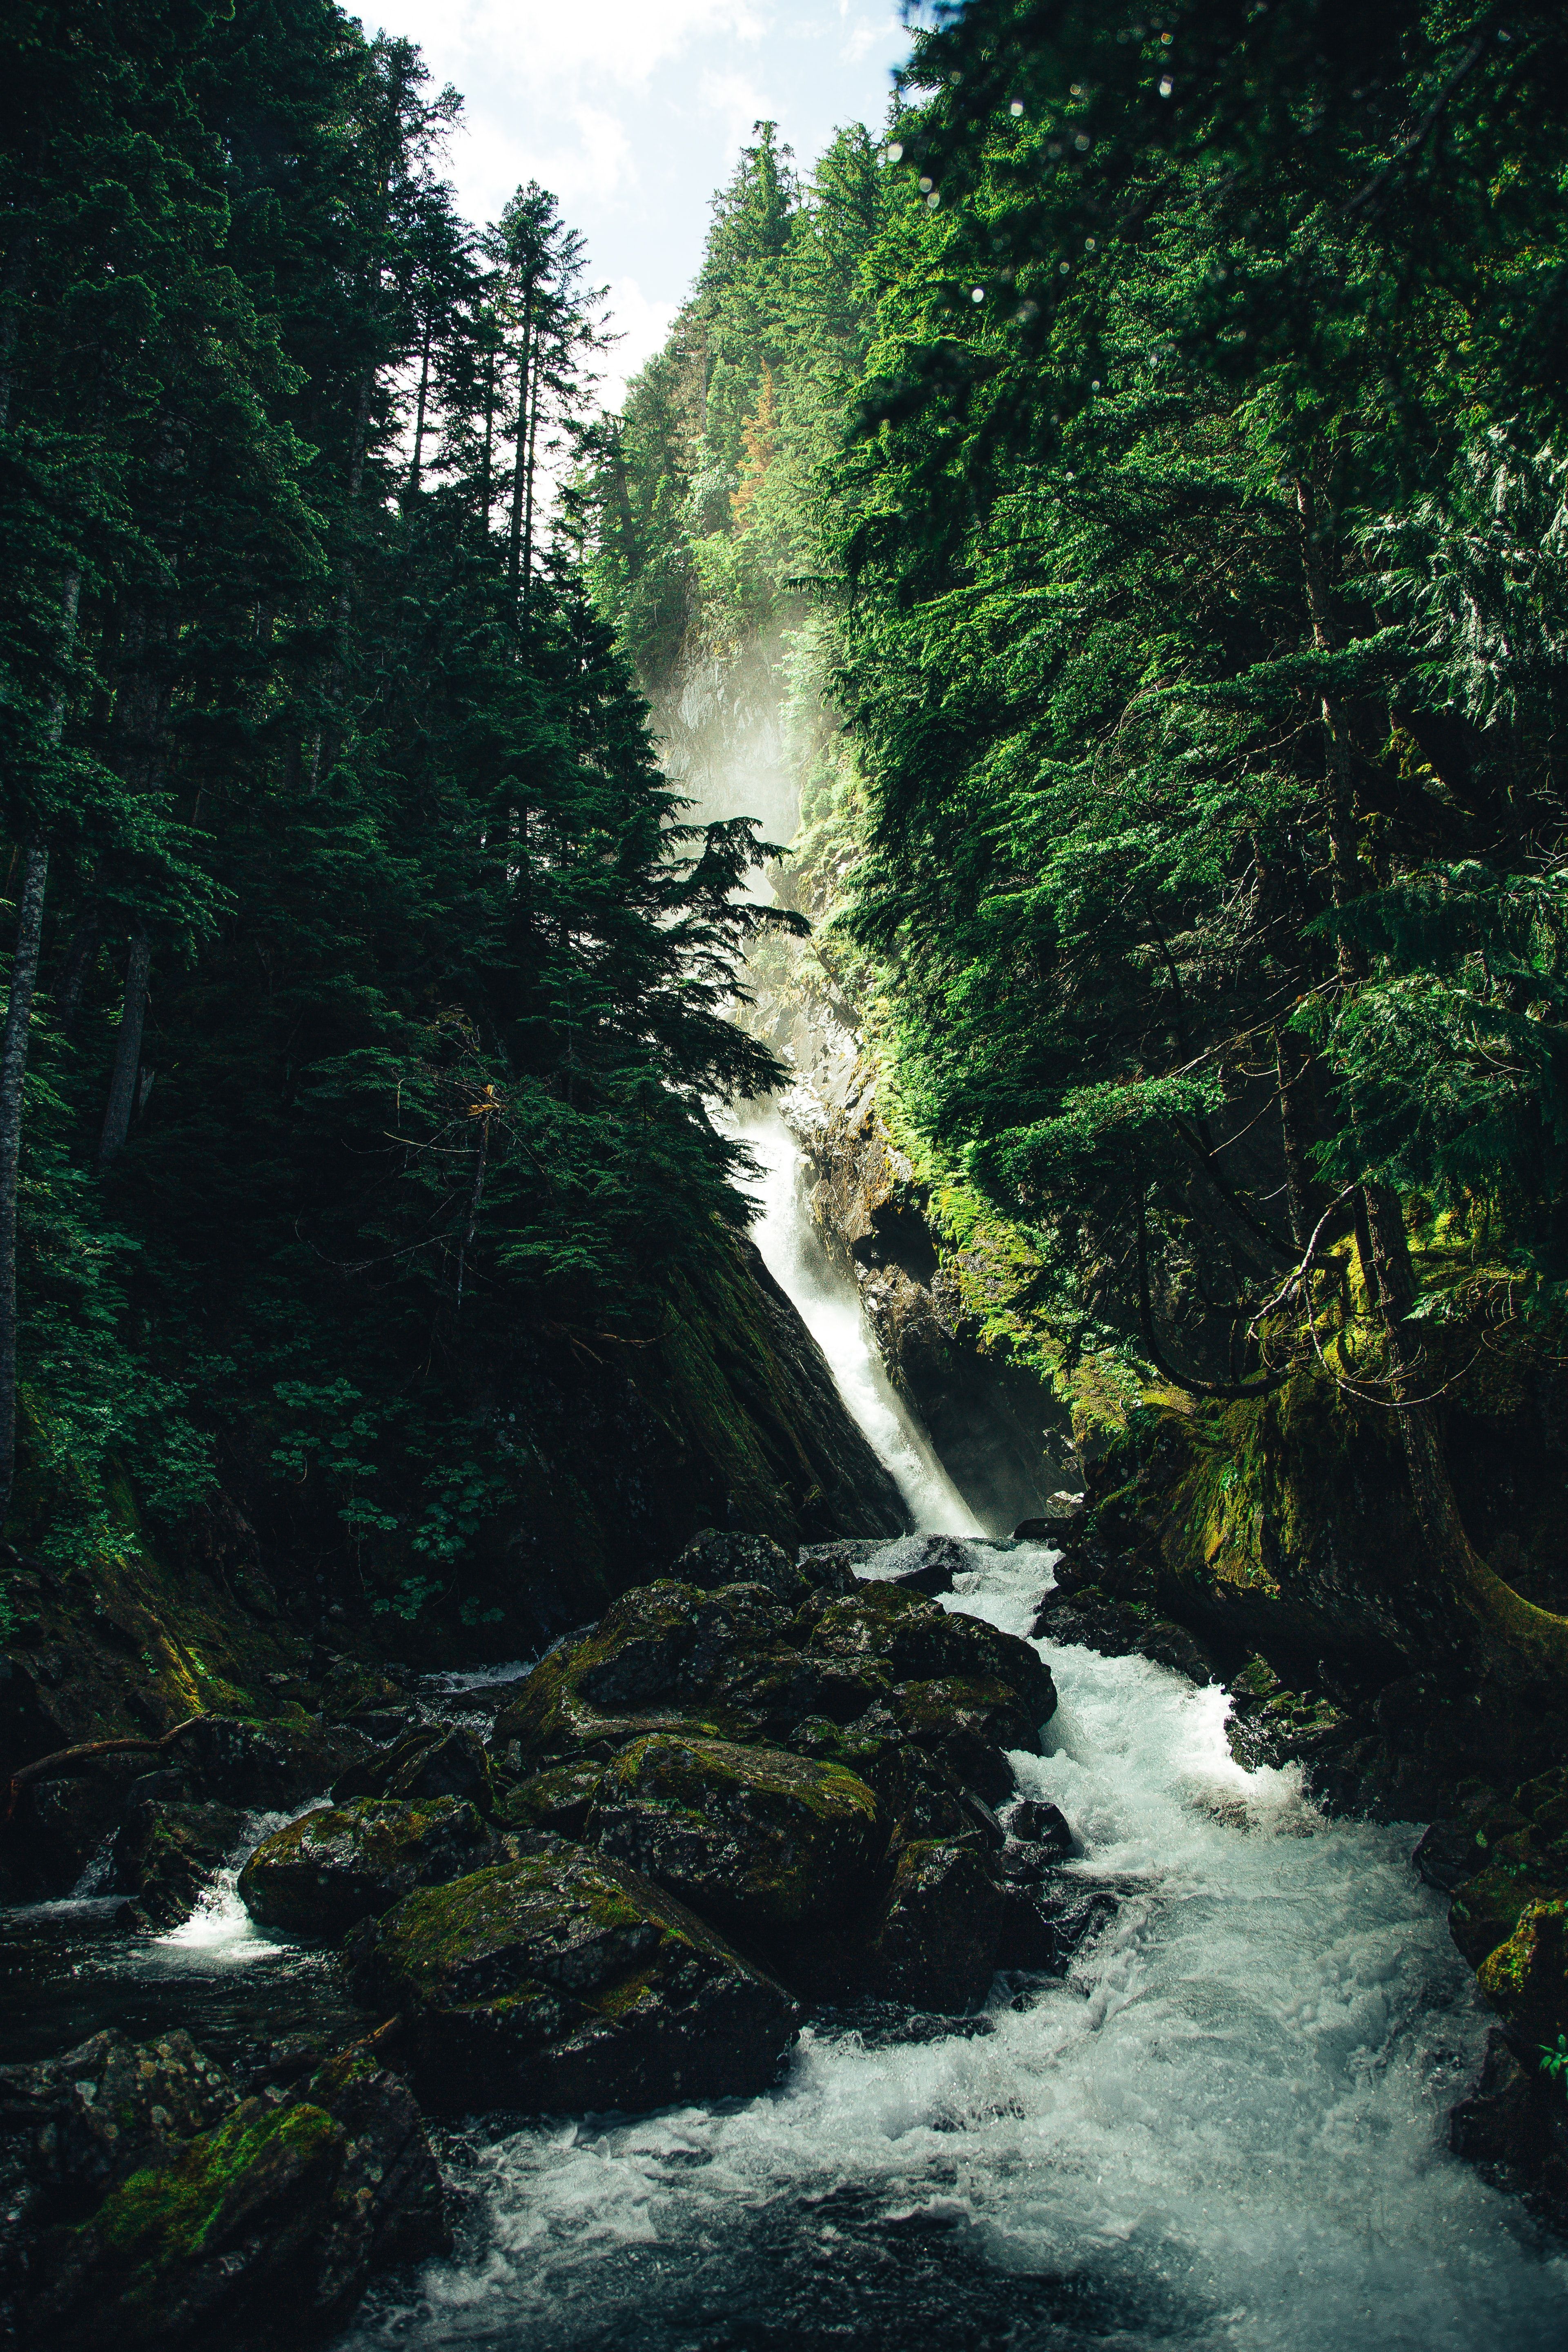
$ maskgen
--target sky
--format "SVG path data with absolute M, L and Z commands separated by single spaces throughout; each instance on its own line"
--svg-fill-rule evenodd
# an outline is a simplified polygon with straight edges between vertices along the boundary
M 493 219 L 517 184 L 536 178 L 558 196 L 564 218 L 585 235 L 591 282 L 609 287 L 612 323 L 623 339 L 606 362 L 601 397 L 613 407 L 626 379 L 659 346 L 699 266 L 713 190 L 728 178 L 756 119 L 773 118 L 805 170 L 839 126 L 857 120 L 879 129 L 889 96 L 891 68 L 909 53 L 896 0 L 386 0 L 363 7 L 363 25 L 419 42 L 437 85 L 451 81 L 465 98 L 465 122 L 451 141 L 447 169 L 470 220 Z

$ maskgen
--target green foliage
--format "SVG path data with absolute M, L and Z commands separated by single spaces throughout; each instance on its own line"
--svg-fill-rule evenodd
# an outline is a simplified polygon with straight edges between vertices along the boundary
M 594 593 L 650 680 L 787 622 L 791 741 L 804 821 L 782 891 L 817 919 L 811 949 L 757 966 L 784 1006 L 816 993 L 874 1034 L 888 1105 L 957 1233 L 986 1233 L 1007 1307 L 986 1324 L 1059 1382 L 1079 1367 L 1124 1412 L 1129 1363 L 1223 1388 L 1315 1362 L 1342 1326 L 1359 1373 L 1376 1379 L 1378 1341 L 1358 1327 L 1376 1294 L 1346 1253 L 1351 1184 L 1388 1185 L 1403 1198 L 1426 1324 L 1468 1318 L 1483 1267 L 1507 1318 L 1557 1328 L 1568 1269 L 1563 1163 L 1561 747 L 1568 620 L 1558 184 L 1568 62 L 1560 24 L 1450 11 L 1173 5 L 1160 16 L 1044 0 L 967 0 L 926 20 L 885 145 L 847 133 L 797 185 L 763 127 L 722 194 L 700 283 L 666 351 L 634 387 L 591 490 Z M 1280 1286 L 1326 1214 L 1323 1267 L 1281 1300 Z
M 576 238 L 532 184 L 477 236 L 438 175 L 442 143 L 459 110 L 405 41 L 367 38 L 330 0 L 221 10 L 159 2 L 135 17 L 90 7 L 72 25 L 25 9 L 5 37 L 14 124 L 0 152 L 6 223 L 0 265 L 0 533 L 11 590 L 0 632 L 6 825 L 14 843 L 40 831 L 51 854 L 19 1198 L 23 1468 L 11 1533 L 55 1559 L 124 1543 L 139 1511 L 178 1531 L 222 1475 L 257 1519 L 312 1558 L 345 1557 L 390 1610 L 469 1609 L 461 1571 L 488 1530 L 525 1506 L 539 1464 L 496 1423 L 488 1368 L 528 1331 L 570 1345 L 645 1345 L 662 1325 L 673 1275 L 745 1220 L 712 1100 L 772 1080 L 773 1057 L 725 1017 L 747 945 L 767 919 L 737 891 L 762 848 L 746 824 L 692 828 L 659 773 L 630 674 L 566 544 L 552 542 L 538 468 L 577 444 L 599 330 Z M 735 248 L 767 249 L 794 201 L 785 172 Z M 111 1079 L 121 1038 L 131 1057 L 118 1116 Z
M 593 546 L 588 570 L 595 598 L 639 676 L 652 687 L 668 681 L 683 652 L 731 653 L 775 615 L 797 621 L 796 583 L 819 567 L 816 467 L 837 446 L 874 313 L 869 257 L 895 195 L 886 163 L 859 125 L 840 131 L 804 183 L 770 122 L 759 122 L 730 184 L 719 194 L 701 271 L 664 350 L 632 381 L 623 415 L 596 436 L 578 492 L 577 513 Z
M 1554 2084 L 1568 2074 L 1568 2036 L 1559 2032 L 1554 2044 L 1539 2043 L 1540 2071 Z M 1564 2086 L 1568 2091 L 1568 2083 Z
M 916 1129 L 1032 1236 L 1062 1316 L 1168 1350 L 1194 1379 L 1233 1382 L 1310 1345 L 1258 1319 L 1320 1217 L 1348 1181 L 1384 1183 L 1557 1292 L 1563 1276 L 1560 822 L 1553 784 L 1564 638 L 1562 404 L 1540 343 L 1563 264 L 1555 183 L 1563 33 L 1396 11 L 1353 24 L 1327 10 L 1172 9 L 1156 25 L 1123 11 L 974 0 L 920 37 L 910 81 L 928 95 L 897 124 L 901 159 L 931 193 L 891 216 L 868 267 L 882 289 L 855 444 L 828 465 L 826 575 L 841 579 L 839 699 L 852 719 L 867 790 L 852 929 L 883 974 L 900 1097 Z

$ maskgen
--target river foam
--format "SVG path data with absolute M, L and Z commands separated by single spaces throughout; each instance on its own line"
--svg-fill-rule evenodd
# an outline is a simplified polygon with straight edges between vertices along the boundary
M 1568 2266 L 1510 2201 L 1447 2154 L 1445 2115 L 1473 2073 L 1486 2023 L 1435 1898 L 1408 1866 L 1414 1830 L 1324 1821 L 1304 1799 L 1295 1771 L 1243 1771 L 1224 1742 L 1226 1698 L 1146 1662 L 1068 1648 L 1046 1651 L 1062 1696 L 1041 1757 L 1015 1757 L 1020 1788 L 1061 1804 L 1084 1848 L 1069 1873 L 1117 1896 L 1116 1916 L 1065 1980 L 999 1979 L 986 2014 L 966 2021 L 819 2021 L 805 2033 L 781 2088 L 750 2103 L 475 2132 L 453 2151 L 469 2200 L 456 2262 L 369 2304 L 350 2344 L 507 2347 L 509 2352 L 800 2352 L 840 2345 L 924 2352 L 993 2344 L 1025 2352 L 1177 2346 L 1195 2352 L 1556 2351 L 1568 2313 Z M 1051 1554 L 979 1543 L 949 1605 L 1022 1632 L 1049 1579 Z

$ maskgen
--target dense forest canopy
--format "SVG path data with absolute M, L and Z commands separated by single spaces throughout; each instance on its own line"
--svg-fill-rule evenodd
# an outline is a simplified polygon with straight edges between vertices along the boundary
M 1564 600 L 1563 25 L 1549 9 L 975 1 L 923 16 L 882 136 L 848 127 L 807 167 L 762 122 L 721 193 L 693 293 L 616 417 L 593 411 L 604 308 L 553 198 L 531 183 L 481 232 L 461 221 L 440 168 L 458 107 L 406 42 L 372 38 L 322 0 L 279 7 L 24 9 L 10 26 L 0 300 L 5 782 L 16 946 L 0 1073 L 0 1439 L 17 1427 L 16 1533 L 68 1549 L 103 1520 L 121 1473 L 143 1510 L 176 1515 L 209 1489 L 226 1449 L 318 1491 L 353 1541 L 385 1538 L 409 1595 L 511 1486 L 473 1383 L 490 1333 L 524 1324 L 611 1347 L 647 1340 L 674 1276 L 746 1215 L 713 1098 L 772 1083 L 776 1066 L 728 1012 L 763 914 L 740 890 L 755 828 L 689 825 L 655 761 L 640 698 L 778 633 L 803 826 L 782 893 L 817 919 L 816 982 L 876 1038 L 885 1098 L 925 1154 L 1018 1237 L 1012 1328 L 1068 1391 L 1098 1365 L 1124 1420 L 1160 1394 L 1214 1415 L 1316 1381 L 1396 1427 L 1439 1592 L 1561 1664 L 1563 1629 L 1477 1557 L 1446 1468 L 1442 1412 L 1480 1364 L 1556 1365 L 1568 1283 L 1562 1045 L 1568 940 L 1562 791 Z M 387 1512 L 374 1483 L 389 1458 L 426 1466 L 414 1513 Z
M 1557 11 L 1489 7 L 1078 6 L 1054 0 L 975 0 L 927 17 L 880 147 L 845 135 L 802 184 L 764 125 L 716 214 L 706 269 L 666 352 L 636 383 L 598 489 L 597 593 L 645 677 L 770 614 L 793 620 L 797 703 L 824 709 L 805 797 L 807 903 L 840 908 L 821 952 L 858 976 L 897 1099 L 940 1163 L 957 1169 L 1030 1238 L 1034 1311 L 1067 1366 L 1108 1348 L 1163 1390 L 1223 1408 L 1311 1378 L 1393 1416 L 1426 1543 L 1449 1596 L 1562 1663 L 1562 1624 L 1500 1588 L 1461 1526 L 1443 1458 L 1440 1405 L 1479 1359 L 1556 1362 L 1568 1290 L 1563 1043 L 1568 938 L 1563 823 L 1564 479 L 1563 26 Z
M 416 1607 L 513 1488 L 506 1433 L 474 1401 L 489 1343 L 521 1325 L 638 1344 L 655 1322 L 667 1273 L 745 1218 L 710 1099 L 769 1081 L 770 1057 L 724 1017 L 738 953 L 761 917 L 735 890 L 754 850 L 744 824 L 693 834 L 660 776 L 626 668 L 546 521 L 545 474 L 583 427 L 603 325 L 576 239 L 545 191 L 530 184 L 483 233 L 459 217 L 440 160 L 459 108 L 405 41 L 368 37 L 329 0 L 228 6 L 102 4 L 7 15 L 0 275 L 0 516 L 5 579 L 0 704 L 14 950 L 0 1088 L 0 1475 L 18 1541 L 80 1560 L 134 1503 L 166 1526 L 198 1505 L 226 1462 L 310 1493 L 401 1607 Z M 394 1455 L 416 1486 L 395 1509 L 382 1475 Z

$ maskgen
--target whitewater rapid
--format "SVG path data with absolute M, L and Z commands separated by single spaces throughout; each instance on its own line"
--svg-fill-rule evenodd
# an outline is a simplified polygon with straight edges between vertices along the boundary
M 1019 1790 L 1059 1804 L 1082 1847 L 1067 1874 L 1106 1896 L 1110 1921 L 1062 1979 L 999 1977 L 983 2014 L 957 2021 L 872 2011 L 818 2015 L 770 2095 L 632 2118 L 484 2119 L 447 2143 L 462 2212 L 454 2262 L 374 2289 L 342 2351 L 651 2352 L 1558 2352 L 1568 2336 L 1568 2263 L 1522 2210 L 1447 2151 L 1447 2111 L 1473 2081 L 1488 2021 L 1434 1896 L 1409 1866 L 1416 1829 L 1325 1822 L 1304 1798 L 1298 1771 L 1243 1770 L 1224 1738 L 1228 1697 L 1142 1660 L 1042 1645 L 1061 1696 L 1041 1754 L 1013 1757 Z M 852 1279 L 830 1265 L 813 1233 L 798 1150 L 774 1108 L 752 1106 L 741 1131 L 761 1167 L 755 1238 L 823 1349 L 850 1412 L 899 1485 L 916 1528 L 974 1538 L 974 1520 L 883 1370 Z M 973 1540 L 948 1605 L 1026 1637 L 1058 1557 L 1045 1547 Z
M 1409 1868 L 1413 1830 L 1324 1821 L 1303 1798 L 1296 1771 L 1243 1771 L 1225 1744 L 1226 1697 L 1144 1661 L 1044 1646 L 1062 1696 L 1041 1756 L 1015 1755 L 1020 1790 L 1058 1802 L 1084 1848 L 1069 1874 L 1116 1896 L 1116 1915 L 1064 1979 L 1000 1978 L 984 2014 L 966 2021 L 816 2020 L 776 2092 L 748 2102 L 513 2127 L 496 2118 L 454 2150 L 468 2203 L 455 2263 L 431 2266 L 414 2298 L 382 2289 L 348 2344 L 504 2347 L 512 2352 L 732 2352 L 849 2345 L 913 2352 L 1005 2344 L 1017 2352 L 1166 2347 L 1224 2352 L 1548 2352 L 1564 2342 L 1568 2264 L 1509 2200 L 1447 2152 L 1446 2112 L 1472 2079 L 1487 2022 L 1434 1897 Z M 1038 1547 L 978 1543 L 948 1606 L 1026 1632 L 1055 1557 Z

